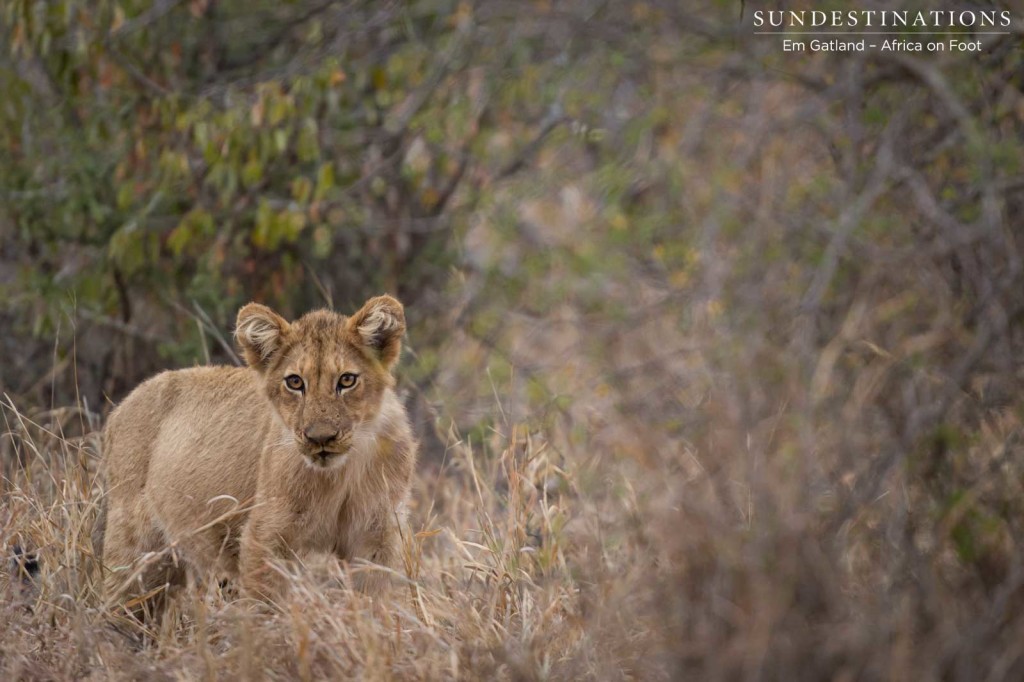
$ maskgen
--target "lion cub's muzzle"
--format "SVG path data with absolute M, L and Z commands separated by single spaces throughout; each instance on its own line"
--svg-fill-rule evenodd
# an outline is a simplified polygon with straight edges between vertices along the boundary
M 340 465 L 345 458 L 352 444 L 352 432 L 348 430 L 342 430 L 326 423 L 318 422 L 303 429 L 302 434 L 303 453 L 315 467 L 328 467 Z

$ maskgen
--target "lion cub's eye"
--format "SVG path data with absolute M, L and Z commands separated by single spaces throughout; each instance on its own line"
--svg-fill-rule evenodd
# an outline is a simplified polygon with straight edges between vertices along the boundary
M 301 377 L 297 375 L 293 374 L 285 377 L 285 383 L 288 388 L 294 391 L 302 391 L 304 387 L 304 383 Z
M 359 375 L 351 373 L 343 373 L 339 379 L 338 384 L 338 389 L 339 391 L 353 387 L 356 383 Z

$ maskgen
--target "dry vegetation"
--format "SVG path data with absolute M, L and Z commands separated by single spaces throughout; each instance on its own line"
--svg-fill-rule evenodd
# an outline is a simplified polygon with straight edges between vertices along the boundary
M 2 412 L 1 553 L 38 552 L 39 576 L 2 584 L 0 677 L 23 678 L 879 679 L 996 680 L 1024 678 L 1024 237 L 1024 57 L 1019 16 L 1007 36 L 989 36 L 980 54 L 781 54 L 773 39 L 751 40 L 749 6 L 678 2 L 272 2 L 167 3 L 54 0 L 52 16 L 21 12 L 27 3 L 11 0 L 1 28 L 19 39 L 0 76 L 19 96 L 0 112 L 0 143 L 11 159 L 0 167 L 0 324 Z M 345 590 L 344 569 L 318 557 L 290 572 L 293 590 L 272 612 L 237 600 L 230 585 L 190 587 L 160 622 L 135 625 L 95 598 L 88 537 L 102 483 L 95 480 L 96 436 L 109 405 L 156 368 L 233 360 L 224 336 L 239 304 L 255 297 L 292 316 L 327 301 L 341 310 L 387 288 L 406 302 L 411 333 L 398 378 L 423 442 L 401 587 L 379 604 Z
M 550 445 L 510 423 L 477 445 L 454 437 L 443 465 L 422 470 L 414 502 L 416 523 L 406 543 L 405 570 L 391 596 L 376 602 L 345 588 L 344 568 L 332 560 L 313 558 L 308 566 L 282 565 L 291 582 L 290 596 L 271 608 L 238 600 L 231 585 L 192 585 L 178 592 L 164 616 L 142 624 L 127 615 L 123 605 L 103 603 L 96 593 L 89 535 L 101 489 L 93 477 L 96 437 L 65 439 L 57 432 L 66 413 L 43 413 L 33 418 L 5 404 L 8 432 L 18 434 L 19 472 L 7 481 L 3 537 L 36 551 L 40 573 L 4 582 L 3 669 L 4 679 L 160 678 L 421 678 L 559 675 L 590 669 L 591 643 L 584 645 L 580 589 L 569 573 L 572 555 L 588 550 L 573 541 L 564 506 L 574 496 L 572 479 L 550 461 Z M 365 566 L 350 566 L 348 571 L 371 570 Z

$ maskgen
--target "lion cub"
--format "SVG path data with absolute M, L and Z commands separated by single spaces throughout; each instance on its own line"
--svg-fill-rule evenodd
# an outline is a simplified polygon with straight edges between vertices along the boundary
M 164 583 L 182 581 L 179 559 L 200 574 L 240 575 L 243 594 L 271 599 L 280 593 L 280 576 L 267 562 L 307 551 L 331 552 L 341 559 L 361 558 L 386 567 L 397 567 L 400 557 L 399 530 L 417 451 L 405 410 L 394 393 L 391 371 L 399 356 L 405 324 L 403 306 L 389 295 L 372 298 L 351 318 L 321 309 L 290 323 L 262 304 L 249 303 L 238 312 L 235 335 L 249 367 L 202 367 L 161 373 L 138 386 L 111 415 L 103 435 L 104 471 L 109 492 L 95 534 L 110 596 L 150 592 Z M 385 570 L 361 570 L 356 578 L 363 589 L 376 590 L 387 580 Z

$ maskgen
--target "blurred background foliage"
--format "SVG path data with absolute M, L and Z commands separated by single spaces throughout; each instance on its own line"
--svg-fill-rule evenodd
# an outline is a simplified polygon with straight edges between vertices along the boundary
M 411 350 L 401 371 L 429 463 L 441 460 L 449 432 L 485 438 L 502 423 L 524 423 L 551 443 L 579 506 L 567 529 L 580 547 L 600 536 L 606 561 L 574 565 L 583 600 L 607 637 L 584 656 L 623 666 L 642 632 L 651 667 L 726 674 L 768 668 L 922 678 L 1022 671 L 1024 620 L 1022 385 L 1024 141 L 1024 56 L 1019 15 L 1007 35 L 983 36 L 983 52 L 783 54 L 777 37 L 751 35 L 751 14 L 768 3 L 586 0 L 534 1 L 5 0 L 0 18 L 0 194 L 0 390 L 25 405 L 85 404 L 99 414 L 148 374 L 166 367 L 233 360 L 228 334 L 239 304 L 258 299 L 291 316 L 325 303 L 349 312 L 370 295 L 391 291 L 408 305 Z M 874 9 L 934 9 L 928 2 L 869 3 Z M 785 9 L 821 9 L 821 3 L 791 2 Z

